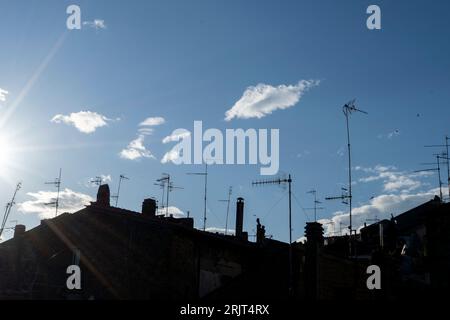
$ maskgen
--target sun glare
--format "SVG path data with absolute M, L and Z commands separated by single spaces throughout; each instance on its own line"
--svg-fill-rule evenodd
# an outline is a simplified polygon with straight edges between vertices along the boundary
M 13 159 L 13 150 L 11 145 L 6 137 L 0 136 L 0 167 L 4 169 L 6 169 L 4 167 L 11 163 Z

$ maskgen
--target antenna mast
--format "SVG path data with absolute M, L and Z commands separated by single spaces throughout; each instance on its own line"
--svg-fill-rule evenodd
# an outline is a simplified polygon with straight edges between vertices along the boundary
M 230 185 L 228 193 L 228 199 L 226 200 L 218 200 L 221 202 L 227 202 L 226 220 L 225 227 L 225 235 L 227 235 L 228 227 L 228 223 L 229 211 L 231 196 L 232 192 L 232 188 Z
M 252 186 L 263 185 L 270 185 L 277 184 L 279 185 L 288 183 L 289 203 L 289 295 L 292 295 L 293 291 L 293 277 L 292 254 L 292 225 L 291 194 L 292 194 L 291 189 L 292 179 L 290 173 L 288 178 L 279 178 L 271 180 L 267 180 L 252 182 Z
M 448 190 L 449 202 L 450 200 L 450 161 L 449 156 L 450 158 L 449 151 L 449 141 L 450 139 L 447 134 L 445 137 L 445 144 L 443 145 L 427 145 L 424 147 L 445 147 L 446 152 L 441 154 L 444 156 L 445 156 L 447 169 L 447 182 Z
M 441 153 L 443 154 L 434 154 L 436 157 L 436 165 L 438 165 L 434 168 L 432 168 L 420 170 L 413 171 L 416 172 L 436 171 L 438 172 L 438 180 L 440 195 L 440 200 L 442 203 L 443 199 L 442 186 L 441 173 L 440 160 L 442 159 L 449 160 L 449 158 L 445 156 L 445 153 Z M 435 163 L 421 163 L 424 165 L 432 165 Z
M 121 174 L 119 178 L 119 180 L 117 194 L 111 197 L 116 200 L 115 205 L 116 208 L 118 206 L 118 202 L 120 194 L 120 191 L 122 180 L 130 180 L 129 178 L 122 174 Z
M 2 224 L 0 230 L 0 240 L 1 238 L 1 237 L 5 228 L 5 225 L 7 221 L 10 214 L 10 212 L 15 203 L 15 198 L 22 185 L 20 181 L 16 186 L 13 196 L 10 202 L 7 203 L 3 219 Z
M 314 189 L 306 193 L 313 194 L 314 196 L 314 207 L 312 208 L 306 208 L 304 209 L 309 210 L 313 209 L 314 211 L 314 221 L 317 222 L 317 210 L 322 210 L 325 208 L 321 207 L 317 207 L 318 204 L 322 204 L 322 202 L 317 200 L 317 191 Z
M 203 231 L 206 231 L 206 226 L 207 216 L 206 218 L 207 210 L 207 193 L 208 173 L 208 164 L 209 163 L 205 162 L 205 170 L 204 172 L 186 173 L 189 175 L 200 175 L 205 177 L 204 184 L 204 208 L 203 227 Z
M 100 186 L 101 185 L 103 181 L 102 177 L 98 176 L 96 176 L 93 180 L 92 178 L 90 182 L 94 185 Z
M 349 199 L 349 220 L 350 236 L 350 240 L 352 237 L 352 184 L 351 161 L 351 147 L 350 138 L 349 121 L 349 117 L 352 112 L 358 112 L 366 114 L 368 113 L 355 107 L 355 99 L 354 99 L 343 106 L 343 112 L 346 118 L 347 137 L 348 147 L 348 175 L 349 183 L 348 181 Z M 352 250 L 351 246 L 349 250 Z M 350 243 L 351 245 L 351 240 Z
M 57 189 L 57 196 L 55 201 L 48 203 L 45 204 L 48 205 L 55 205 L 55 218 L 58 214 L 59 202 L 60 189 L 61 185 L 61 179 L 62 169 L 60 168 L 59 172 L 59 176 L 54 181 L 50 182 L 46 182 L 45 184 L 50 185 L 54 185 Z

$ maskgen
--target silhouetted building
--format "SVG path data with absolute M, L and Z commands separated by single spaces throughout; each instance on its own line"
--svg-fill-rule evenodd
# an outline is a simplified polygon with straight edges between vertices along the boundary
M 402 297 L 407 291 L 411 294 L 449 288 L 450 244 L 449 205 L 435 199 L 396 217 L 364 228 L 354 240 L 357 256 L 348 258 L 348 236 L 324 239 L 322 225 L 316 222 L 308 223 L 305 230 L 306 244 L 292 243 L 292 266 L 289 265 L 290 244 L 266 238 L 264 226 L 257 220 L 255 242 L 248 241 L 248 236 L 244 229 L 244 198 L 238 198 L 236 204 L 236 232 L 235 236 L 201 231 L 194 228 L 194 218 L 177 218 L 158 215 L 155 199 L 145 199 L 142 204 L 142 212 L 135 212 L 110 206 L 108 185 L 101 185 L 98 191 L 97 200 L 85 208 L 72 214 L 64 213 L 53 219 L 42 220 L 40 225 L 28 231 L 21 225 L 16 225 L 14 237 L 0 245 L 0 299 L 146 299 L 181 301 L 194 300 L 221 301 L 253 299 L 277 300 L 288 299 L 373 299 Z M 366 288 L 366 266 L 376 263 L 382 267 L 383 290 L 375 293 Z M 79 265 L 81 272 L 81 290 L 67 289 L 67 268 L 71 265 Z M 289 272 L 291 266 L 293 271 L 291 296 L 289 296 Z

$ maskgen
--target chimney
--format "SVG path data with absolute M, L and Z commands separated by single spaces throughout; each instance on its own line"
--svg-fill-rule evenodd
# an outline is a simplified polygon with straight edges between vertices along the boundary
M 305 254 L 305 267 L 304 271 L 305 290 L 306 296 L 308 300 L 317 300 L 319 296 L 319 279 L 320 281 L 319 272 L 319 261 L 322 249 L 324 244 L 323 229 L 322 224 L 315 222 L 306 223 L 305 234 L 307 238 Z
M 240 239 L 243 238 L 243 226 L 244 204 L 244 200 L 242 197 L 238 197 L 240 198 L 237 198 L 236 209 L 236 219 L 235 236 Z
M 321 224 L 317 222 L 309 222 L 307 223 L 306 224 L 305 231 L 305 235 L 307 238 L 307 244 L 308 242 L 310 246 L 318 247 L 316 248 L 322 248 L 324 244 L 323 229 L 322 224 Z
M 22 235 L 26 232 L 26 226 L 21 224 L 19 224 L 15 226 L 14 233 L 14 238 L 15 238 Z
M 110 205 L 110 191 L 108 183 L 103 185 L 100 185 L 97 194 L 97 199 L 96 204 L 102 206 L 109 207 Z
M 142 204 L 142 215 L 148 217 L 155 217 L 157 208 L 156 201 L 155 199 L 150 198 L 148 199 L 144 199 L 143 203 Z

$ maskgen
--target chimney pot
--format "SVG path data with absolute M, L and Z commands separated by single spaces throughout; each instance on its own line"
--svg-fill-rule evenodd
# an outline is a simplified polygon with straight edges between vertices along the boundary
M 108 183 L 103 185 L 100 185 L 97 194 L 97 199 L 96 204 L 102 206 L 109 207 L 110 205 L 110 191 Z
M 26 226 L 21 224 L 19 224 L 15 226 L 14 233 L 14 238 L 15 238 L 22 235 L 26 232 Z
M 237 198 L 236 209 L 236 219 L 235 236 L 240 239 L 244 239 L 243 228 L 244 208 L 244 200 L 242 197 L 238 197 L 240 198 Z
M 151 198 L 144 199 L 144 200 L 142 204 L 142 215 L 150 217 L 155 217 L 156 215 L 157 206 L 156 204 L 156 200 Z

